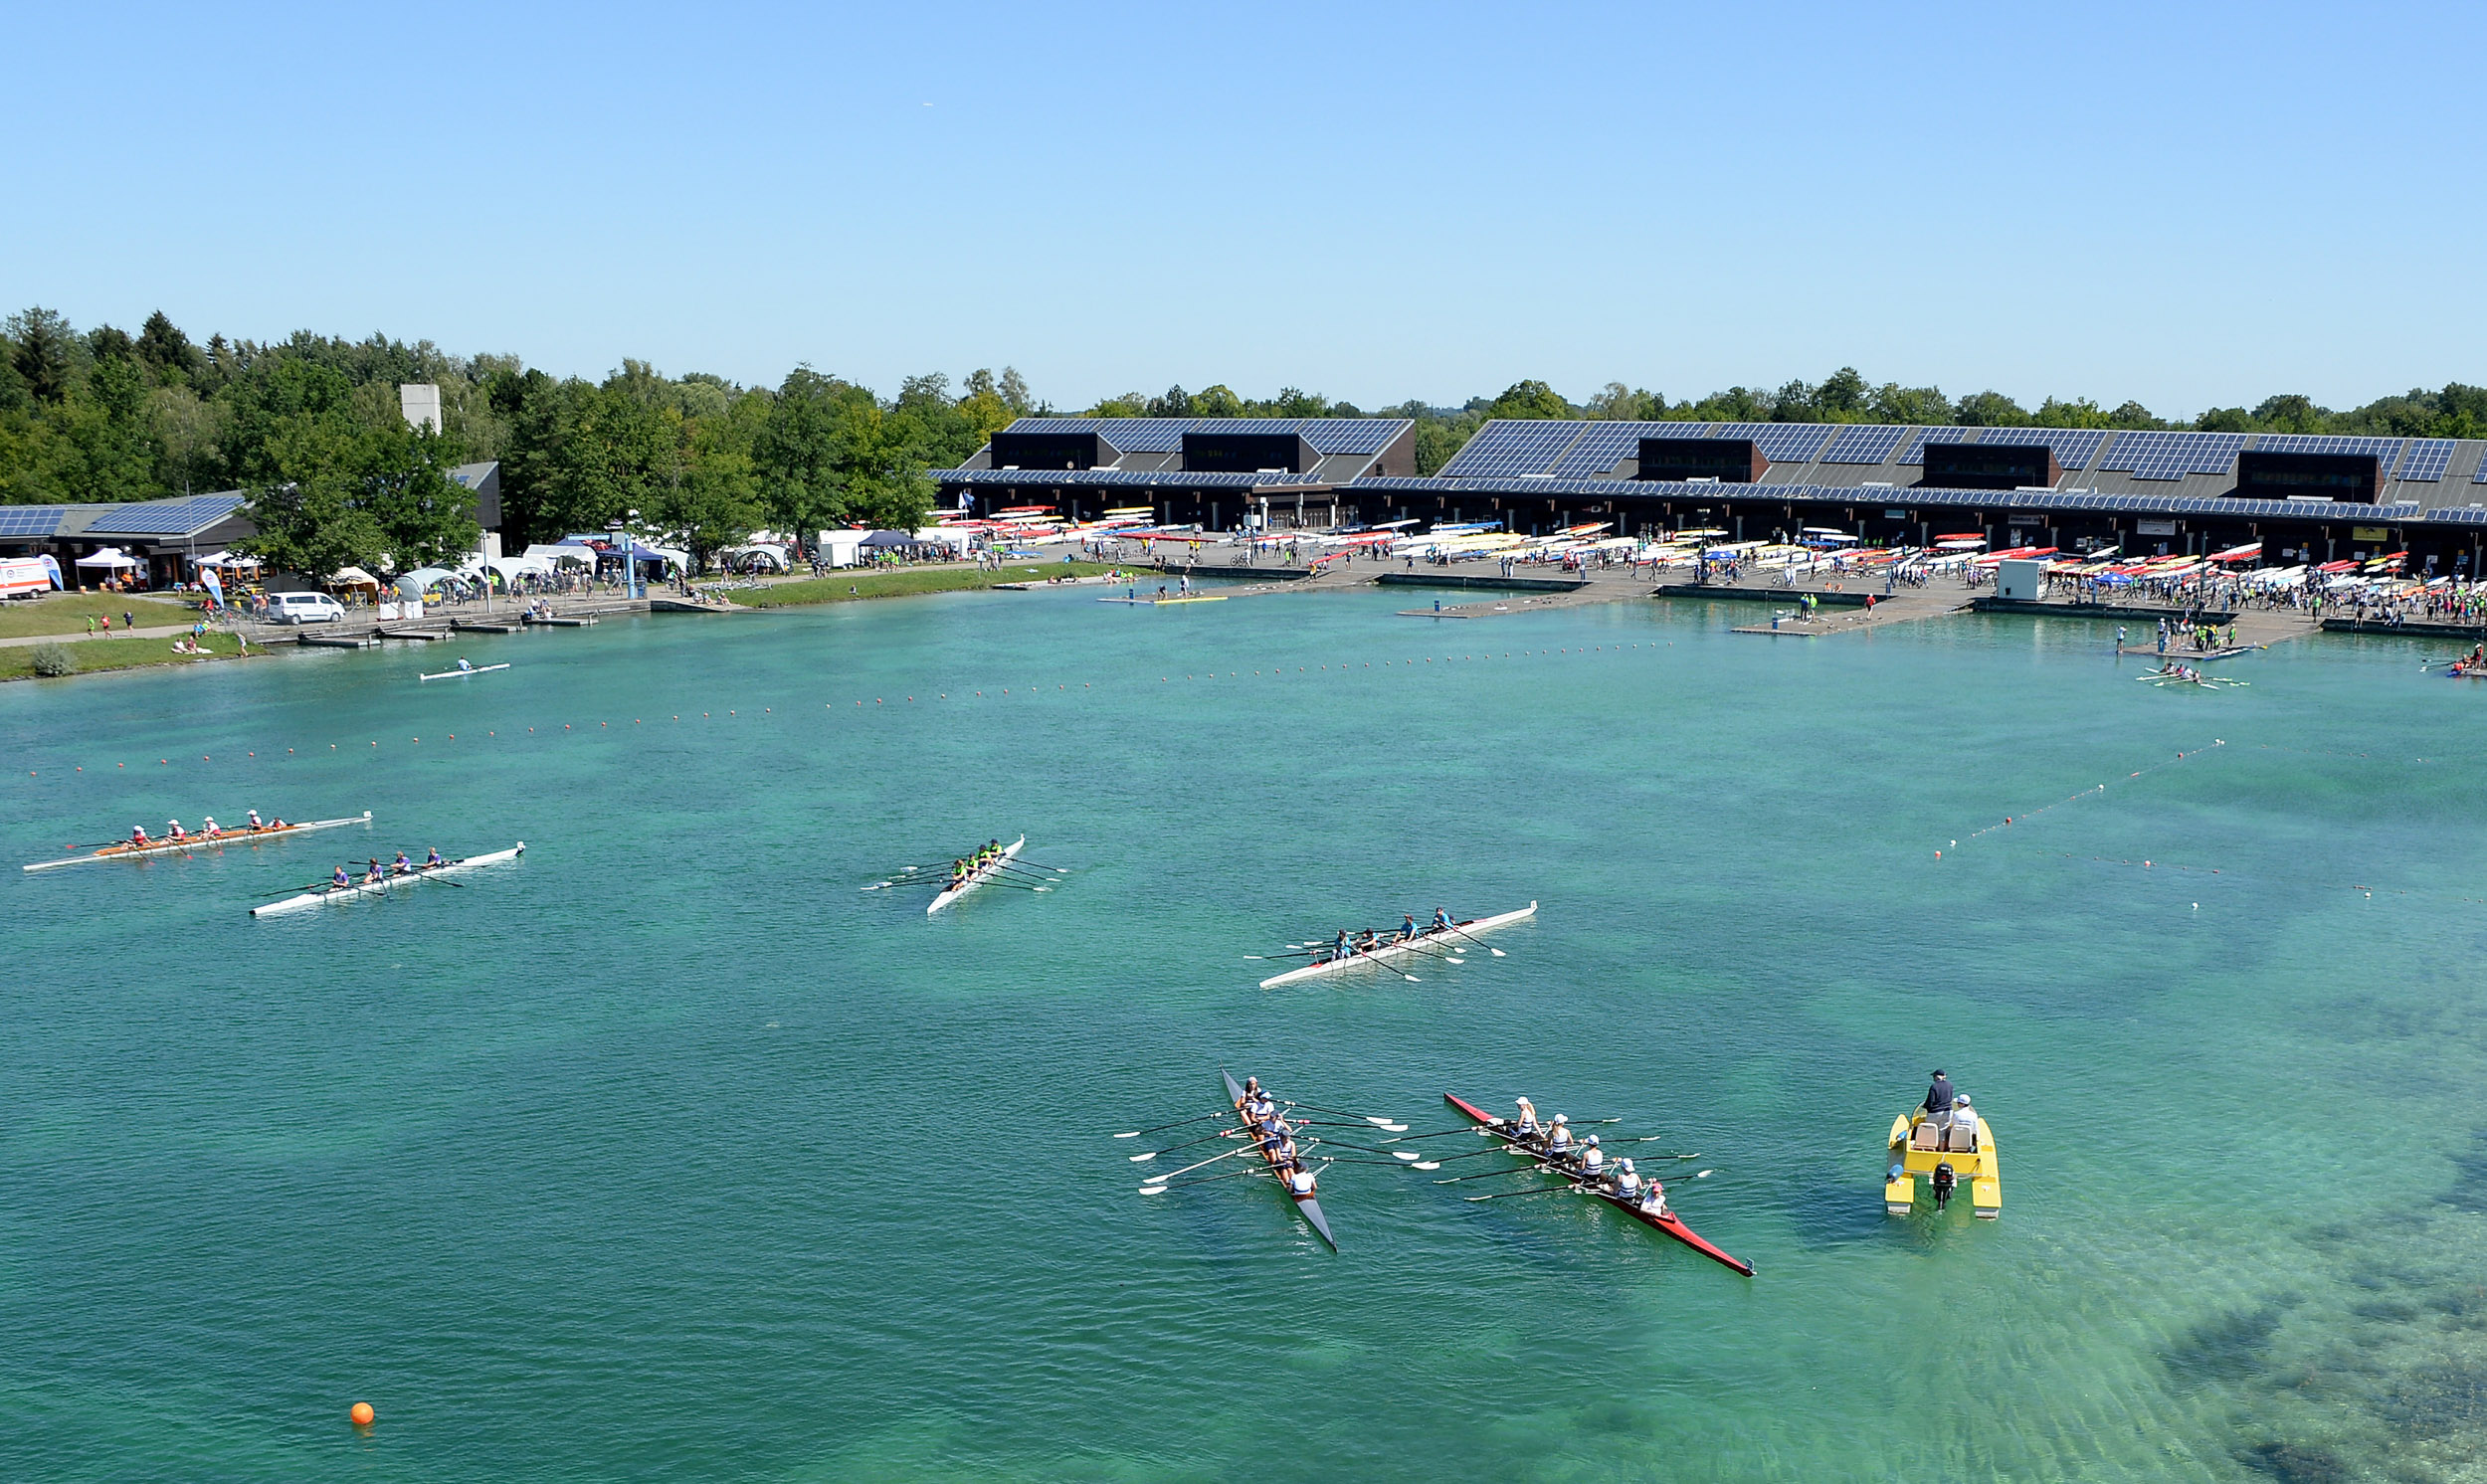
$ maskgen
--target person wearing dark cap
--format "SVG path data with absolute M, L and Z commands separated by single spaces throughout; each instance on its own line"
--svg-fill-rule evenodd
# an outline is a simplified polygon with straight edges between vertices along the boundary
M 1932 1074 L 1932 1083 L 1923 1103 L 1924 1108 L 1930 1117 L 1942 1118 L 1948 1115 L 1955 1101 L 1955 1090 L 1943 1071 L 1937 1068 Z

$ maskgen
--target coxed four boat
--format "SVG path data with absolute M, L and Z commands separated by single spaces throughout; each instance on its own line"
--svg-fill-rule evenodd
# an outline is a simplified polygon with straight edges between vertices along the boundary
M 462 858 L 431 867 L 418 867 L 401 874 L 384 874 L 376 880 L 358 880 L 344 886 L 331 885 L 250 909 L 253 916 L 267 916 L 320 906 L 333 899 L 351 896 L 383 893 L 396 886 L 505 862 L 519 857 L 526 847 L 521 840 L 514 848 Z
M 1544 1172 L 1573 1182 L 1574 1189 L 1593 1196 L 1642 1221 L 1708 1257 L 1749 1277 L 1755 1268 L 1691 1231 L 1671 1210 L 1656 1215 L 1602 1189 L 1581 1184 L 1574 1172 L 1509 1131 L 1507 1120 L 1490 1114 L 1446 1092 L 1445 1102 L 1492 1133 L 1510 1153 L 1531 1160 Z
M 928 916 L 950 905 L 976 887 L 999 874 L 1025 845 L 1024 835 L 986 863 L 970 871 L 959 886 L 945 889 L 933 899 L 926 910 Z
M 1347 954 L 1288 971 L 1261 981 L 1259 987 L 1265 989 L 1343 971 L 1361 965 L 1379 963 L 1420 951 L 1426 947 L 1457 942 L 1462 938 L 1530 918 L 1535 914 L 1539 903 L 1532 901 L 1526 908 L 1484 918 L 1457 921 L 1450 930 L 1426 930 L 1412 940 L 1395 939 L 1379 943 L 1371 949 L 1351 949 Z
M 1337 1244 L 1314 1194 L 1297 1194 L 1277 1168 L 1277 1160 L 1267 1148 L 1260 1148 L 1258 1152 L 1273 1176 L 1278 1177 L 1280 1185 L 1312 1228 L 1333 1251 L 1337 1251 Z M 1221 1073 L 1231 1103 L 1240 1117 L 1244 1115 L 1244 1091 L 1223 1067 Z M 1254 1138 L 1253 1133 L 1246 1118 L 1244 1137 Z
M 123 842 L 103 846 L 88 854 L 28 864 L 21 868 L 29 873 L 102 860 L 132 859 L 211 848 L 240 843 L 257 843 L 297 834 L 371 822 L 372 817 L 368 810 L 360 816 L 250 829 L 226 830 L 212 835 L 191 834 L 178 840 L 154 839 L 142 847 Z

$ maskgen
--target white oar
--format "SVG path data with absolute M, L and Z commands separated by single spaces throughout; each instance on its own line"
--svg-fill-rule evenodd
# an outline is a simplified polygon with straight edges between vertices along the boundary
M 1148 1178 L 1148 1184 L 1159 1185 L 1175 1177 L 1237 1155 L 1253 1151 L 1258 1147 L 1254 1144 L 1247 1144 L 1243 1147 L 1203 1161 L 1191 1166 L 1157 1175 Z
M 1292 1100 L 1283 1100 L 1283 1106 L 1301 1108 L 1311 1112 L 1324 1113 L 1337 1117 L 1354 1119 L 1389 1130 L 1398 1121 L 1391 1118 L 1372 1115 L 1362 1115 L 1344 1110 L 1336 1110 L 1302 1103 Z
M 1216 1139 L 1225 1138 L 1244 1131 L 1240 1128 L 1222 1130 L 1210 1136 L 1167 1147 L 1165 1150 L 1145 1152 L 1127 1158 L 1131 1162 L 1137 1163 L 1157 1158 L 1160 1154 L 1189 1147 Z
M 1195 1122 L 1223 1118 L 1231 1115 L 1224 1113 L 1212 1113 L 1199 1115 L 1157 1126 L 1113 1135 L 1114 1139 L 1127 1139 Z
M 1498 958 L 1507 956 L 1504 951 L 1483 943 L 1472 935 L 1461 930 L 1454 924 L 1446 930 L 1468 941 L 1486 949 L 1491 955 Z

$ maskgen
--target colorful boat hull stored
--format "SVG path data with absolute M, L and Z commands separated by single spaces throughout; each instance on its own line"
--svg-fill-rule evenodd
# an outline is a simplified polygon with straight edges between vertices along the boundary
M 1656 1215 L 1606 1192 L 1581 1188 L 1583 1194 L 1590 1195 L 1647 1224 L 1715 1261 L 1749 1277 L 1754 1274 L 1754 1267 L 1696 1234 L 1671 1211 Z M 1464 1115 L 1491 1130 L 1510 1153 L 1530 1160 L 1544 1171 L 1570 1180 L 1572 1174 L 1504 1131 L 1507 1122 L 1445 1092 L 1443 1100 Z
M 353 882 L 345 886 L 330 886 L 252 908 L 251 916 L 263 917 L 309 909 L 348 897 L 383 894 L 394 888 L 514 860 L 523 854 L 525 843 L 521 840 L 514 848 L 453 860 L 436 867 L 418 868 L 405 874 L 385 875 L 376 880 Z
M 1299 1195 L 1287 1186 L 1281 1176 L 1279 1184 L 1311 1227 L 1333 1251 L 1337 1251 L 1337 1244 L 1315 1196 Z M 1221 1074 L 1231 1103 L 1241 1117 L 1244 1100 L 1244 1090 L 1222 1068 Z M 1275 1161 L 1265 1149 L 1259 1151 L 1265 1165 L 1275 1174 Z M 1245 1136 L 1251 1137 L 1247 1126 Z
M 1345 957 L 1316 963 L 1262 980 L 1259 987 L 1264 989 L 1341 972 L 1360 966 L 1384 963 L 1400 957 L 1461 943 L 1464 938 L 1533 917 L 1539 905 L 1533 900 L 1526 908 L 1484 918 L 1459 921 L 1450 932 L 1428 930 L 1414 940 L 1383 943 L 1368 951 L 1353 951 Z
M 227 847 L 238 844 L 260 844 L 299 834 L 371 822 L 372 816 L 368 811 L 359 816 L 251 830 L 226 831 L 214 836 L 194 835 L 177 841 L 157 841 L 136 849 L 124 844 L 108 845 L 89 854 L 23 865 L 23 871 L 34 872 L 104 860 L 125 860 Z
M 1000 855 L 970 873 L 965 881 L 957 887 L 943 890 L 925 909 L 928 916 L 949 906 L 975 888 L 996 876 L 1017 854 L 1025 844 L 1025 835 L 1004 848 Z

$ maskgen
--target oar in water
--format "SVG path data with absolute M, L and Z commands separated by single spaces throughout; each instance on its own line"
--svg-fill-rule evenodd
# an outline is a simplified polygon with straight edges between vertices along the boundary
M 1138 1194 L 1149 1195 L 1163 1194 L 1172 1189 L 1182 1189 L 1232 1178 L 1240 1178 L 1266 1174 L 1265 1170 L 1255 1168 L 1241 1170 L 1220 1175 L 1169 1184 L 1148 1184 L 1138 1188 Z
M 1175 1177 L 1220 1161 L 1256 1150 L 1256 1144 L 1248 1142 L 1243 1146 L 1187 1167 L 1149 1177 L 1148 1184 L 1160 1184 Z
M 1535 1173 L 1541 1167 L 1527 1166 L 1502 1169 L 1475 1175 L 1465 1175 L 1446 1178 L 1433 1182 L 1436 1184 L 1450 1184 L 1483 1179 L 1504 1178 L 1519 1174 Z
M 1472 935 L 1462 931 L 1455 923 L 1442 930 L 1456 935 L 1479 947 L 1484 948 L 1493 956 L 1498 958 L 1507 956 L 1504 951 L 1482 943 Z
M 1324 1113 L 1338 1117 L 1354 1119 L 1386 1129 L 1399 1122 L 1394 1119 L 1380 1116 L 1359 1114 L 1344 1110 L 1336 1110 L 1291 1100 L 1280 1100 L 1283 1106 L 1304 1109 L 1309 1112 Z
M 1110 1137 L 1117 1139 L 1127 1139 L 1196 1122 L 1223 1118 L 1231 1115 L 1227 1113 L 1211 1113 L 1199 1115 L 1144 1129 L 1115 1134 Z
M 1135 1163 L 1153 1159 L 1162 1154 L 1228 1137 L 1244 1131 L 1238 1129 L 1223 1129 L 1212 1135 L 1169 1146 L 1160 1150 L 1146 1152 L 1126 1158 Z

